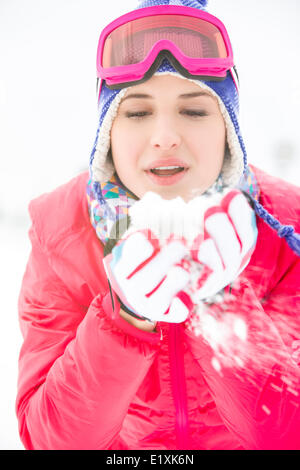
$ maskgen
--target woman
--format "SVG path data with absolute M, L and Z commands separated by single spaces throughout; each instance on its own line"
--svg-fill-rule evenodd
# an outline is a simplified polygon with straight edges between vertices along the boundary
M 203 11 L 206 1 L 165 2 L 141 2 L 140 8 L 108 26 L 101 35 L 98 52 L 99 96 L 99 125 L 90 163 L 90 175 L 84 173 L 53 192 L 42 196 L 30 204 L 32 250 L 24 278 L 19 302 L 20 319 L 24 342 L 21 352 L 17 407 L 21 439 L 27 449 L 299 449 L 299 367 L 298 363 L 299 325 L 299 234 L 299 189 L 248 165 L 238 121 L 238 81 L 234 67 L 229 39 L 223 24 Z M 185 237 L 168 237 L 162 241 L 151 225 L 137 229 L 128 217 L 128 211 L 135 220 L 134 208 L 148 208 L 154 200 L 163 206 L 180 195 L 184 210 L 199 196 L 207 201 L 208 209 L 204 211 L 204 234 L 195 232 L 189 244 Z M 289 198 L 288 206 L 276 192 L 280 185 L 280 192 Z M 190 61 L 192 45 L 196 60 Z

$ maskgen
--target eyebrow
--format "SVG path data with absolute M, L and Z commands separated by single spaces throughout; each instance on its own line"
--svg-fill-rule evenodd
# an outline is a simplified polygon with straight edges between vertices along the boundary
M 179 98 L 184 98 L 184 99 L 197 97 L 202 96 L 206 96 L 212 98 L 212 96 L 209 92 L 203 91 L 199 91 L 201 92 L 195 92 L 183 94 L 179 95 Z
M 212 96 L 209 92 L 203 91 L 199 91 L 201 92 L 196 92 L 186 93 L 179 95 L 178 98 L 185 99 L 193 98 L 197 97 L 206 96 L 212 98 Z M 140 98 L 141 99 L 154 99 L 154 97 L 150 95 L 142 93 L 133 93 L 124 97 L 121 102 L 123 102 L 128 99 Z

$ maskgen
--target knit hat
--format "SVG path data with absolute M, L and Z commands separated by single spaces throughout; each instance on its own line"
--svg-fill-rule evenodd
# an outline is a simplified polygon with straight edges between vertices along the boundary
M 248 173 L 247 155 L 239 124 L 239 109 L 238 78 L 234 79 L 233 71 L 228 71 L 225 79 L 221 81 L 206 81 L 183 77 L 170 63 L 167 59 L 164 59 L 154 75 L 165 74 L 173 75 L 197 84 L 200 88 L 208 90 L 217 99 L 226 127 L 228 154 L 225 155 L 223 166 L 219 178 L 224 186 L 237 187 L 243 183 L 243 177 Z M 113 122 L 117 113 L 119 105 L 128 88 L 111 90 L 103 81 L 98 105 L 99 119 L 96 137 L 90 158 L 90 175 L 94 183 L 95 192 L 101 198 L 100 184 L 110 179 L 115 172 L 110 150 L 110 134 Z M 283 226 L 266 211 L 259 203 L 253 199 L 252 203 L 257 214 L 276 231 L 280 237 L 286 238 L 289 246 L 300 256 L 300 236 L 294 233 L 294 228 L 289 226 Z M 160 5 L 178 5 L 205 10 L 207 5 L 207 0 L 141 0 L 136 9 Z

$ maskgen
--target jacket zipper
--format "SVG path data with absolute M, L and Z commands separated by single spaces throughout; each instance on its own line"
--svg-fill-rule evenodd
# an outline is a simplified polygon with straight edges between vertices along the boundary
M 182 326 L 181 324 L 169 324 L 169 351 L 170 359 L 171 381 L 176 413 L 176 428 L 177 448 L 183 450 L 187 450 L 187 442 L 188 420 L 187 406 L 186 385 L 184 369 L 184 353 L 183 349 Z

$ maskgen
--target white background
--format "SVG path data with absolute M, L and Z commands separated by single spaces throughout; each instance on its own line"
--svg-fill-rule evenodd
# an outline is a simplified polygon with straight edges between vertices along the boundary
M 29 226 L 27 207 L 32 198 L 65 182 L 87 167 L 96 132 L 95 61 L 98 37 L 101 30 L 109 21 L 135 7 L 137 1 L 65 0 L 0 0 L 0 205 L 1 307 L 0 352 L 0 449 L 24 449 L 19 439 L 14 408 L 17 382 L 17 362 L 22 340 L 17 320 L 17 301 L 22 277 L 30 249 L 27 233 Z M 300 0 L 211 0 L 209 11 L 222 19 L 227 27 L 232 40 L 241 83 L 241 124 L 250 162 L 275 175 L 280 176 L 298 185 L 300 170 L 299 110 L 300 106 L 300 67 L 299 62 L 300 31 L 299 26 Z

